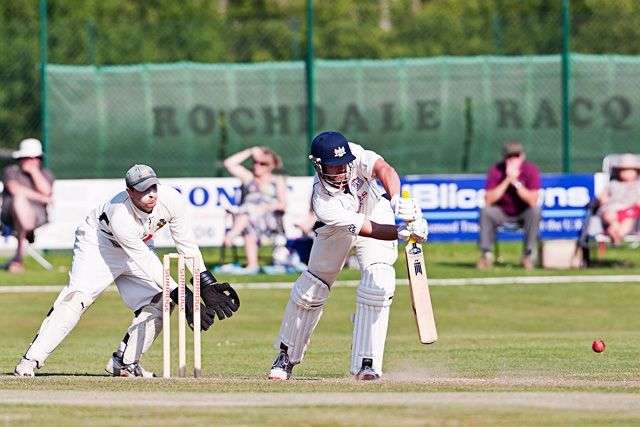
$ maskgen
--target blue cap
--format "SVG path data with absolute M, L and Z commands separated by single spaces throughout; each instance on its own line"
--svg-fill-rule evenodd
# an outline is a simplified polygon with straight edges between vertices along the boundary
M 350 149 L 347 139 L 341 134 L 337 132 L 324 132 L 315 137 L 311 145 L 311 155 L 316 158 L 320 159 L 320 164 L 331 166 L 336 166 L 352 162 L 355 158 Z

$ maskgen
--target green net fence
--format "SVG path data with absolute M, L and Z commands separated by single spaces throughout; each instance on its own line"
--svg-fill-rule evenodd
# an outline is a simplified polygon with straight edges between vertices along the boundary
M 286 172 L 292 175 L 309 174 L 304 63 L 225 64 L 214 65 L 187 63 L 102 67 L 47 66 L 50 164 L 60 178 L 94 177 L 118 178 L 131 162 L 150 163 L 165 177 L 222 176 L 221 159 L 250 145 L 268 145 L 284 157 Z M 512 138 L 524 142 L 528 158 L 538 164 L 543 172 L 561 172 L 563 155 L 562 132 L 561 59 L 560 55 L 513 57 L 482 56 L 470 58 L 444 57 L 426 59 L 315 61 L 315 131 L 338 130 L 350 139 L 382 154 L 402 174 L 435 174 L 484 173 L 500 156 L 501 145 Z M 633 106 L 640 97 L 640 57 L 595 56 L 571 55 L 571 105 L 573 173 L 598 170 L 606 153 L 636 151 L 634 131 L 640 124 L 640 116 Z
M 47 24 L 48 82 L 46 94 L 40 88 L 40 26 L 36 19 L 0 21 L 0 168 L 11 162 L 10 155 L 22 138 L 48 136 L 50 166 L 58 178 L 120 177 L 133 161 L 148 161 L 167 176 L 226 176 L 220 160 L 243 147 L 256 144 L 272 146 L 283 158 L 288 174 L 309 174 L 304 59 L 306 55 L 306 13 L 302 2 L 265 13 L 228 1 L 229 9 L 182 17 L 140 2 L 136 7 L 153 9 L 152 15 L 118 12 L 83 18 L 90 12 L 76 13 L 72 19 L 56 8 Z M 403 173 L 484 173 L 506 139 L 519 139 L 526 145 L 529 159 L 539 163 L 544 172 L 562 172 L 561 57 L 564 33 L 560 4 L 537 8 L 541 13 L 497 13 L 484 8 L 438 14 L 430 13 L 431 7 L 409 7 L 407 2 L 315 2 L 313 42 L 315 59 L 316 130 L 342 130 L 350 139 L 380 152 Z M 571 75 L 570 136 L 571 173 L 598 170 L 605 154 L 636 150 L 637 100 L 640 15 L 594 4 L 588 8 L 576 6 L 570 16 Z M 42 95 L 48 96 L 48 123 L 43 125 Z

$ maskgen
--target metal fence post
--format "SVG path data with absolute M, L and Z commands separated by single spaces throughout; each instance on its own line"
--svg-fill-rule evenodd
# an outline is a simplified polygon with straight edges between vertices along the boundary
M 569 0 L 563 0 L 563 10 L 562 14 L 563 24 L 563 43 L 562 66 L 562 76 L 563 132 L 563 173 L 570 173 L 571 169 L 570 164 L 570 102 L 569 94 L 570 74 L 570 62 L 569 39 Z
M 315 127 L 314 96 L 314 71 L 313 58 L 314 54 L 313 49 L 313 9 L 312 0 L 307 0 L 307 49 L 306 72 L 307 93 L 308 137 L 309 150 L 314 137 Z M 313 175 L 314 171 L 313 167 L 309 161 L 309 174 Z
M 47 51 L 47 25 L 46 0 L 40 0 L 40 59 L 40 70 L 41 74 L 40 78 L 41 90 L 41 112 L 42 140 L 43 150 L 45 154 L 49 154 L 48 133 L 47 100 L 46 79 Z M 43 166 L 48 167 L 48 156 L 44 156 L 43 161 Z

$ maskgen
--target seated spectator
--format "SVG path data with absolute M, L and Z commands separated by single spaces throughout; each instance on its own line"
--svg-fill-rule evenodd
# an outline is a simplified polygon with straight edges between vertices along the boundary
M 282 215 L 286 207 L 286 184 L 284 175 L 275 175 L 274 170 L 282 170 L 282 160 L 273 150 L 267 147 L 260 147 L 256 146 L 241 151 L 229 157 L 224 161 L 224 165 L 231 175 L 241 180 L 243 194 L 241 204 L 234 218 L 233 225 L 225 237 L 223 244 L 228 247 L 232 245 L 235 238 L 242 234 L 244 238 L 244 246 L 247 263 L 245 267 L 230 272 L 236 274 L 257 274 L 260 270 L 258 251 L 261 241 L 266 237 L 275 237 L 281 230 L 281 223 Z M 249 158 L 253 159 L 252 171 L 241 164 Z
M 25 239 L 33 243 L 34 237 L 34 230 L 48 222 L 47 211 L 47 205 L 52 202 L 52 191 L 54 176 L 50 170 L 42 168 L 42 159 L 44 155 L 40 141 L 36 139 L 26 139 L 20 142 L 20 149 L 12 154 L 12 158 L 18 160 L 19 164 L 7 166 L 4 171 L 3 179 L 4 189 L 2 195 L 2 205 L 1 222 L 12 228 L 12 233 L 17 237 L 18 241 L 17 251 L 7 268 L 10 273 L 22 273 L 25 269 L 23 261 L 23 248 Z
M 503 160 L 493 165 L 487 175 L 485 200 L 486 206 L 480 210 L 479 223 L 480 228 L 478 245 L 482 255 L 481 260 L 477 263 L 476 268 L 481 270 L 490 269 L 493 264 L 492 246 L 494 241 L 497 227 L 507 223 L 522 223 L 524 228 L 524 240 L 521 264 L 525 269 L 534 269 L 534 258 L 539 232 L 539 225 L 541 218 L 541 208 L 537 205 L 538 195 L 541 184 L 539 168 L 533 163 L 525 161 L 525 154 L 522 144 L 513 140 L 506 143 L 503 149 Z
M 635 156 L 631 154 L 625 154 L 620 157 L 618 164 L 612 167 L 612 178 L 607 189 L 598 196 L 599 207 L 596 214 L 602 218 L 606 232 L 610 237 L 614 245 L 619 245 L 622 239 L 633 230 L 636 220 L 640 215 L 640 182 L 638 178 L 640 167 Z

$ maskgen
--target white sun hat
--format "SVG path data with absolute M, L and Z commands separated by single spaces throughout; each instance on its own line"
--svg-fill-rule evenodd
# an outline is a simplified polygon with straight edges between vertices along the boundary
M 20 142 L 20 149 L 12 153 L 12 156 L 14 159 L 29 158 L 43 157 L 44 155 L 41 142 L 38 139 L 30 138 L 24 140 Z

